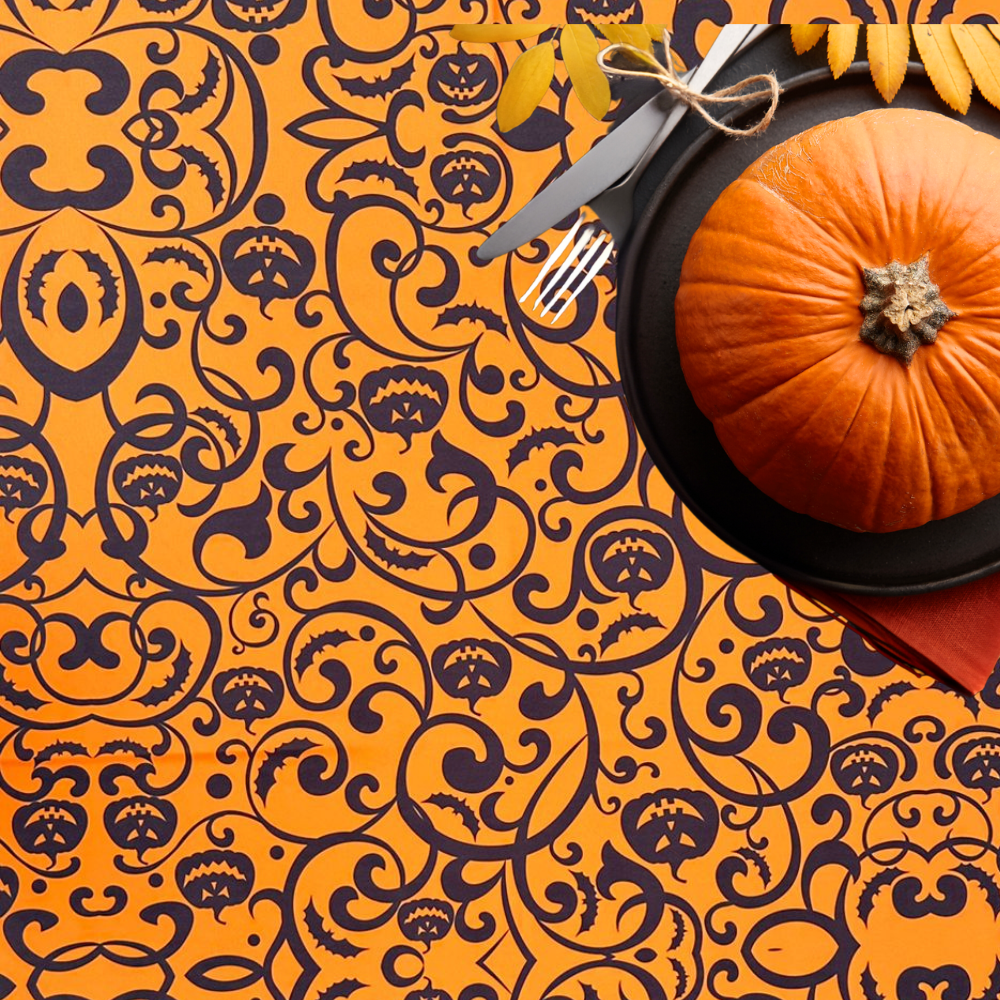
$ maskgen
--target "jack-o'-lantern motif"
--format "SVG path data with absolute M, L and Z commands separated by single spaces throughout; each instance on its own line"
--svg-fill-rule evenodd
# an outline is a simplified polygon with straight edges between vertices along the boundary
M 161 847 L 167 844 L 176 831 L 177 815 L 174 807 L 168 800 L 142 795 L 136 795 L 111 802 L 105 809 L 104 818 L 105 827 L 113 842 L 123 849 L 136 851 L 138 859 L 142 863 L 144 853 L 151 848 Z
M 254 667 L 237 667 L 220 673 L 213 679 L 213 695 L 221 711 L 228 717 L 242 721 L 249 732 L 254 722 L 271 717 L 277 712 L 284 694 L 284 685 L 280 676 L 275 671 Z
M 473 205 L 487 203 L 496 195 L 502 180 L 501 164 L 493 154 L 478 150 L 460 149 L 436 157 L 431 163 L 431 181 L 444 201 L 461 206 L 463 215 L 468 218 L 470 209 Z
M 25 509 L 33 507 L 40 501 L 48 485 L 48 476 L 44 467 L 36 462 L 16 456 L 0 456 L 0 507 L 9 521 L 13 509 Z
M 19 886 L 19 880 L 16 872 L 8 866 L 0 866 L 0 918 L 9 911 L 17 897 Z
M 221 246 L 222 264 L 229 281 L 241 293 L 258 299 L 261 311 L 265 316 L 267 307 L 274 299 L 293 299 L 302 294 L 312 277 L 315 267 L 315 253 L 308 239 L 288 231 L 270 226 L 258 226 L 232 231 L 223 238 Z
M 668 538 L 659 531 L 630 528 L 608 532 L 595 539 L 590 551 L 590 560 L 598 580 L 610 591 L 625 594 L 632 600 L 644 591 L 655 590 L 662 586 L 668 578 L 673 565 L 674 557 L 672 546 Z
M 409 940 L 423 943 L 428 946 L 433 942 L 441 939 L 448 933 L 454 923 L 454 908 L 448 901 L 432 898 L 421 898 L 406 902 L 400 907 L 397 917 L 400 929 L 405 937 Z
M 15 838 L 22 849 L 29 853 L 45 855 L 53 866 L 58 855 L 73 851 L 81 842 L 88 826 L 87 815 L 83 807 L 76 803 L 54 799 L 46 799 L 32 804 L 24 805 L 15 811 L 12 823 Z
M 142 454 L 118 463 L 113 472 L 113 479 L 116 490 L 124 502 L 133 507 L 147 507 L 157 515 L 159 507 L 175 500 L 179 492 L 183 478 L 182 468 L 178 460 L 168 455 Z
M 429 981 L 426 986 L 413 990 L 406 994 L 404 1000 L 452 1000 L 451 994 L 442 989 L 435 988 Z
M 359 392 L 362 409 L 367 419 L 376 430 L 400 434 L 408 449 L 413 435 L 431 430 L 440 420 L 448 400 L 447 382 L 441 374 L 428 368 L 405 365 L 399 365 L 371 371 L 362 380 Z
M 705 855 L 714 844 L 719 828 L 718 809 L 712 797 L 703 792 L 689 789 L 665 788 L 641 796 L 629 803 L 623 810 L 622 821 L 623 832 L 630 846 L 640 857 L 649 862 L 667 864 L 675 876 L 681 864 L 688 860 Z
M 605 23 L 619 24 L 628 23 L 640 23 L 644 20 L 641 0 L 567 0 L 566 19 L 568 23 L 586 23 L 590 24 Z
M 761 691 L 775 691 L 783 701 L 787 690 L 804 682 L 808 676 L 811 664 L 811 651 L 807 643 L 797 638 L 784 637 L 766 639 L 748 648 L 743 654 L 743 666 L 749 680 Z
M 442 104 L 463 107 L 478 105 L 490 100 L 496 95 L 498 88 L 497 72 L 491 60 L 485 54 L 466 52 L 461 46 L 457 52 L 443 55 L 435 62 L 430 72 L 428 83 L 428 92 L 433 99 Z
M 859 796 L 865 805 L 870 795 L 886 792 L 891 788 L 899 774 L 899 762 L 896 752 L 888 746 L 872 742 L 853 742 L 835 750 L 831 756 L 831 773 L 838 787 L 846 794 Z
M 472 712 L 480 698 L 497 696 L 507 685 L 511 670 L 511 656 L 505 646 L 493 641 L 467 638 L 440 645 L 432 654 L 432 670 L 435 678 L 443 690 L 452 697 L 466 699 Z
M 244 902 L 252 891 L 256 870 L 249 856 L 241 852 L 218 850 L 208 850 L 184 858 L 178 863 L 175 876 L 178 887 L 191 906 L 212 910 L 217 918 L 224 908 Z
M 957 778 L 965 787 L 981 790 L 991 795 L 994 789 L 1000 787 L 1000 740 L 992 736 L 983 736 L 961 743 L 955 750 L 952 762 Z
M 283 27 L 299 20 L 303 15 L 305 8 L 305 0 L 213 0 L 212 7 L 214 17 L 220 25 L 240 31 L 263 32 Z

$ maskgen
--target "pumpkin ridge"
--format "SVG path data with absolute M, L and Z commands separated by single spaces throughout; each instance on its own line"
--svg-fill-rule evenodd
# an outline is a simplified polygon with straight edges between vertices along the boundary
M 772 195 L 803 218 L 807 220 L 827 239 L 833 236 L 838 236 L 843 234 L 832 234 L 819 222 L 818 218 L 777 190 L 763 180 L 756 177 L 752 177 L 747 179 Z
M 833 358 L 836 354 L 853 345 L 855 341 L 851 340 L 841 344 L 829 354 L 811 363 L 783 382 L 773 385 L 762 393 L 740 403 L 733 409 L 725 412 L 717 411 L 716 415 L 709 418 L 715 420 L 725 420 L 735 415 L 747 407 L 766 400 L 771 394 L 788 385 L 801 375 L 806 373 L 812 368 Z
M 816 495 L 823 487 L 833 467 L 848 441 L 855 423 L 863 407 L 876 370 L 876 365 L 872 365 L 869 370 L 867 381 L 864 388 L 859 393 L 856 407 L 849 423 L 842 436 L 834 454 L 819 478 L 815 487 L 807 496 L 805 506 L 807 510 L 813 508 Z
M 786 288 L 776 287 L 769 287 L 762 284 L 753 284 L 736 280 L 718 280 L 695 278 L 685 282 L 690 286 L 705 286 L 744 289 L 751 291 L 762 291 L 786 297 L 802 297 L 832 303 L 838 307 L 841 303 L 842 296 L 822 294 L 801 290 L 790 291 Z
M 875 133 L 870 127 L 866 117 L 862 124 L 862 131 L 867 140 L 870 155 L 874 165 L 873 171 L 878 181 L 878 190 L 881 197 L 883 232 L 888 234 L 893 232 L 893 228 L 888 207 L 888 201 L 885 186 L 885 182 L 880 165 L 879 152 L 876 146 Z
M 894 420 L 897 395 L 895 378 L 891 377 L 880 380 L 888 383 L 887 389 L 879 389 L 887 392 L 889 397 L 885 404 L 885 429 L 882 435 L 882 454 L 874 466 L 883 470 L 883 474 L 875 477 L 876 489 L 868 504 L 863 510 L 864 523 L 870 523 L 882 528 L 888 528 L 906 518 L 906 511 L 901 511 L 894 521 L 878 524 L 877 520 L 879 511 L 884 509 L 883 497 L 889 484 L 885 474 L 886 462 L 894 443 L 898 423 Z
M 951 408 L 944 402 L 948 394 L 942 394 L 939 379 L 946 374 L 933 365 L 926 365 L 925 369 L 928 381 L 933 390 L 942 411 L 949 424 L 948 433 L 951 439 L 959 441 L 965 451 L 965 443 L 959 435 L 951 413 Z M 921 424 L 925 431 L 926 440 L 936 440 L 944 436 L 941 427 L 933 425 L 928 428 L 922 418 Z M 929 421 L 932 415 L 930 409 L 925 405 L 921 411 Z M 928 455 L 929 467 L 933 470 L 934 464 Z
M 755 247 L 762 247 L 770 250 L 781 251 L 785 249 L 780 243 L 747 233 L 737 228 L 730 229 L 719 226 L 715 220 L 706 216 L 704 240 L 715 240 L 721 244 L 726 238 L 731 239 L 735 238 Z M 839 269 L 813 257 L 807 261 L 812 266 L 842 281 L 846 277 L 844 268 Z M 838 254 L 843 266 L 854 265 L 856 255 L 853 250 L 850 256 L 838 250 L 827 237 L 824 243 L 825 249 L 831 254 Z M 686 265 L 682 269 L 682 280 L 685 284 L 692 280 L 684 275 Z M 710 241 L 709 249 L 714 250 Z
M 774 443 L 774 449 L 760 463 L 744 474 L 753 479 L 775 459 L 787 445 L 793 441 L 804 429 L 810 425 L 829 398 L 836 394 L 841 383 L 850 374 L 853 364 L 848 364 L 829 388 L 821 400 L 816 403 L 809 418 L 797 427 L 795 433 L 783 439 L 777 439 Z M 849 345 L 843 345 L 830 355 L 810 365 L 785 382 L 773 387 L 763 394 L 743 403 L 730 413 L 715 419 L 721 421 L 733 416 L 748 406 L 760 403 L 773 393 L 788 386 L 800 375 L 833 357 Z
M 960 352 L 971 361 L 961 365 L 952 357 L 947 358 L 953 363 L 954 372 L 944 372 L 952 382 L 962 384 L 964 389 L 972 388 L 985 400 L 988 409 L 992 409 L 997 418 L 995 424 L 1000 424 L 1000 399 L 993 399 L 976 376 L 977 371 L 989 373 L 989 368 L 980 361 L 972 354 L 960 345 L 955 345 L 955 350 L 951 353 Z M 983 473 L 978 465 L 974 465 L 981 487 L 983 484 Z M 982 408 L 969 406 L 970 411 L 978 414 Z M 981 422 L 977 417 L 976 423 L 981 426 Z

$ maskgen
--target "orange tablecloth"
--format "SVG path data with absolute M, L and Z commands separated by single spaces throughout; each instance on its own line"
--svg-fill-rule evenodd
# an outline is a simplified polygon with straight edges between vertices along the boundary
M 476 0 L 277 0 L 11 0 L 0 17 L 0 326 L 0 997 L 252 997 L 373 1000 L 651 1000 L 680 997 L 994 998 L 998 987 L 996 836 L 1000 694 L 992 681 L 979 698 L 964 697 L 894 665 L 711 536 L 683 510 L 651 468 L 625 412 L 616 374 L 611 270 L 556 330 L 536 324 L 516 304 L 543 253 L 480 267 L 470 256 L 486 231 L 601 134 L 561 83 L 527 128 L 503 138 L 491 128 L 498 77 L 517 49 L 458 46 L 447 26 L 487 14 Z M 706 47 L 728 4 L 644 2 L 645 19 L 673 23 L 679 46 Z M 734 3 L 736 18 L 887 15 L 882 3 Z M 897 15 L 973 17 L 985 4 L 920 1 Z M 566 20 L 567 2 L 512 0 L 509 16 Z M 570 10 L 635 16 L 639 0 L 567 0 Z

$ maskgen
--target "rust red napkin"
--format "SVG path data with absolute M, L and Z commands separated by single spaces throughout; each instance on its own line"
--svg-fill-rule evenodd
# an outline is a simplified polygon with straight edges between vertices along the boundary
M 782 580 L 787 586 L 837 615 L 898 663 L 920 669 L 937 676 L 944 676 L 972 693 L 981 691 L 1000 657 L 1000 572 L 973 582 L 948 589 L 904 597 L 873 597 L 811 588 L 801 584 Z

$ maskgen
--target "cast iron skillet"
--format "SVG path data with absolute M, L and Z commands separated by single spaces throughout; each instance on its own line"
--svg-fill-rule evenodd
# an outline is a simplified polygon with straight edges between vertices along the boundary
M 654 462 L 681 499 L 703 523 L 736 549 L 786 579 L 858 594 L 899 595 L 919 593 L 961 584 L 1000 569 L 1000 495 L 965 512 L 916 528 L 887 533 L 854 533 L 788 510 L 761 492 L 737 470 L 722 448 L 708 419 L 698 410 L 682 374 L 675 340 L 673 307 L 682 263 L 691 237 L 720 193 L 766 150 L 816 124 L 886 105 L 875 89 L 866 62 L 858 62 L 836 82 L 823 62 L 824 43 L 804 58 L 794 55 L 787 30 L 777 29 L 749 50 L 720 75 L 716 87 L 773 68 L 784 88 L 776 118 L 764 135 L 747 139 L 733 139 L 707 127 L 697 115 L 689 114 L 653 160 L 637 191 L 638 226 L 618 261 L 617 350 L 628 407 Z M 910 63 L 905 83 L 891 106 L 948 112 L 919 64 Z M 964 120 L 971 127 L 1000 137 L 1000 115 L 977 96 Z M 737 123 L 750 123 L 760 108 L 734 116 Z

